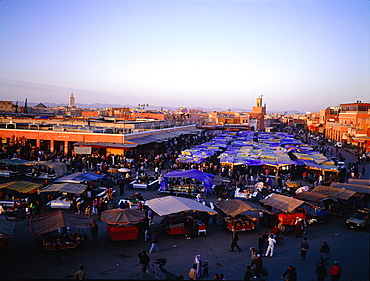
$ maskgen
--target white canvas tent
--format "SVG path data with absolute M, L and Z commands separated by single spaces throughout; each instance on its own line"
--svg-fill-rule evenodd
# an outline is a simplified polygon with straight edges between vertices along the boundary
M 195 211 L 206 212 L 212 215 L 218 213 L 210 208 L 195 200 L 182 197 L 170 196 L 162 197 L 151 199 L 146 202 L 149 207 L 156 213 L 161 216 L 187 211 Z

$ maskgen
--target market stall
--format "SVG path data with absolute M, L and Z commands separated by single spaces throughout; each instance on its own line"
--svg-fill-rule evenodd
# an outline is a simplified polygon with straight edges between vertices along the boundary
M 356 192 L 342 188 L 338 188 L 329 186 L 321 186 L 321 185 L 316 187 L 311 191 L 316 192 L 322 194 L 327 195 L 330 197 L 335 198 L 337 199 L 337 203 L 332 205 L 330 205 L 330 213 L 335 215 L 342 216 L 346 210 L 349 206 L 349 204 L 353 204 L 354 202 L 358 202 L 359 198 L 357 197 L 356 196 Z
M 29 161 L 20 159 L 18 158 L 13 158 L 9 159 L 0 159 L 0 176 L 3 177 L 10 177 L 19 176 L 27 173 L 30 169 L 28 165 Z
M 361 179 L 349 178 L 348 181 L 349 184 L 367 185 L 368 187 L 370 184 L 370 179 Z
M 139 209 L 143 209 L 145 205 L 146 206 L 147 206 L 146 201 L 142 195 L 143 194 L 136 192 L 138 193 L 134 193 L 133 195 L 128 198 L 119 200 L 118 205 L 123 208 Z
M 145 212 L 139 210 L 129 209 L 122 209 L 114 209 L 103 211 L 101 214 L 101 220 L 108 223 L 107 228 L 106 228 L 111 241 L 119 241 L 134 240 L 138 239 L 139 233 L 139 229 L 138 224 L 144 221 L 146 217 Z
M 37 191 L 43 185 L 26 181 L 13 181 L 9 182 L 0 184 L 0 205 L 2 205 L 8 216 L 16 217 L 18 212 L 18 206 L 17 202 L 19 201 L 24 202 L 29 200 Z
M 201 213 L 211 214 L 209 215 L 218 214 L 215 211 L 203 204 L 194 200 L 186 198 L 173 196 L 168 196 L 151 199 L 147 201 L 148 207 L 152 209 L 156 213 L 160 216 L 166 216 L 162 221 L 162 225 L 165 231 L 171 235 L 183 234 L 187 233 L 186 222 L 190 225 L 191 223 L 194 232 L 198 235 L 202 232 L 206 235 L 206 222 L 201 220 L 202 216 Z M 188 216 L 191 211 L 192 216 Z
M 82 194 L 86 191 L 88 186 L 84 184 L 60 183 L 62 184 L 52 184 L 45 187 L 39 190 L 38 189 L 38 193 L 56 193 L 62 195 L 57 198 L 48 202 L 47 205 L 51 208 L 70 209 L 73 202 L 73 196 L 78 196 L 74 199 L 78 202 L 79 201 L 83 202 Z
M 252 230 L 256 228 L 258 220 L 257 217 L 257 212 L 262 208 L 257 206 L 251 206 L 255 204 L 249 202 L 245 202 L 237 199 L 228 199 L 230 200 L 220 202 L 216 204 L 217 208 L 227 215 L 224 218 L 225 223 L 227 228 L 232 231 L 243 231 Z
M 33 162 L 30 162 L 29 165 L 32 165 L 32 171 L 26 175 L 33 178 L 42 179 L 56 179 L 61 177 L 67 174 L 67 166 L 66 164 L 61 162 L 45 161 L 37 161 Z
M 54 183 L 82 183 L 99 180 L 105 177 L 104 176 L 104 175 L 92 172 L 78 172 L 76 173 L 70 174 L 60 178 L 54 181 Z
M 311 204 L 305 204 L 301 206 L 306 210 L 306 212 L 307 218 L 311 218 L 316 219 L 321 221 L 325 219 L 330 212 L 330 205 L 336 204 L 336 200 L 334 200 L 328 196 L 320 193 L 309 191 L 306 191 L 302 192 L 296 193 L 294 197 L 297 199 L 310 203 Z
M 164 175 L 164 179 L 161 183 L 159 190 L 161 192 L 166 192 L 172 195 L 179 194 L 184 194 L 195 195 L 198 193 L 203 193 L 205 197 L 210 194 L 213 188 L 212 178 L 213 180 L 214 175 L 206 173 L 200 171 L 195 169 L 190 170 L 176 171 L 172 171 Z
M 277 219 L 279 226 L 280 230 L 284 233 L 288 233 L 291 231 L 290 226 L 296 225 L 297 221 L 306 219 L 306 215 L 305 211 L 301 206 L 307 202 L 290 197 L 278 194 L 271 194 L 264 198 L 260 200 L 260 203 L 270 207 L 272 213 L 277 214 Z
M 85 229 L 89 229 L 93 223 L 93 220 L 83 215 L 74 214 L 66 211 L 58 210 L 50 213 L 32 216 L 30 220 L 30 231 L 32 235 L 41 235 L 42 244 L 46 250 L 55 250 L 57 240 L 60 239 L 60 249 L 66 249 L 75 248 L 86 242 L 83 232 L 76 231 L 72 233 L 72 229 L 78 230 Z
M 14 220 L 9 220 L 7 216 L 2 214 L 0 214 L 0 249 L 2 249 L 6 248 L 6 243 L 7 239 L 11 238 L 13 235 L 14 230 L 15 222 Z

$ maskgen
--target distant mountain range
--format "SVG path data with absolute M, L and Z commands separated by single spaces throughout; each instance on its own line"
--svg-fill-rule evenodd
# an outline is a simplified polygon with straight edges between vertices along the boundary
M 114 104 L 100 104 L 102 103 L 86 104 L 76 103 L 76 107 L 85 108 L 92 108 L 105 109 L 111 107 L 120 107 L 137 108 L 137 106 L 128 105 Z M 180 107 L 157 106 L 149 106 L 145 109 L 152 110 L 166 110 L 166 109 L 175 111 L 179 109 Z M 208 108 L 196 107 L 193 109 L 197 109 L 202 110 L 206 112 L 216 111 L 220 112 L 224 112 L 228 110 L 229 109 L 217 108 Z M 303 113 L 296 110 L 288 110 L 286 111 L 280 111 L 276 112 L 272 111 L 268 111 L 267 113 L 275 113 L 284 114 L 285 112 L 290 115 L 295 114 L 301 114 Z M 68 104 L 57 104 L 53 103 L 43 102 L 44 106 L 51 107 L 68 106 Z M 229 108 L 233 112 L 239 112 L 243 111 L 246 112 L 250 112 L 253 110 L 249 109 L 233 108 Z M 27 106 L 35 106 L 40 103 L 29 102 Z M 24 105 L 24 102 L 19 102 L 19 105 Z

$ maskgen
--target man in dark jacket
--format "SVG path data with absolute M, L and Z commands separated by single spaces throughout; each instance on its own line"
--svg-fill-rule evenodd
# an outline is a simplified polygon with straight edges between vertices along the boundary
M 301 244 L 301 257 L 299 257 L 303 260 L 307 259 L 306 258 L 307 251 L 309 247 L 309 245 L 307 241 L 307 238 L 305 237 Z
M 147 255 L 145 250 L 144 250 L 138 254 L 139 260 L 141 261 L 139 261 L 141 265 L 141 270 L 144 276 L 146 276 L 146 270 L 149 264 L 150 260 L 149 256 Z
M 281 277 L 283 280 L 287 274 L 288 275 L 288 279 L 287 277 L 286 281 L 297 281 L 297 276 L 295 268 L 294 268 L 291 264 Z
M 316 273 L 318 277 L 318 281 L 324 281 L 324 279 L 328 276 L 327 271 L 327 269 L 324 264 L 324 261 L 321 261 L 319 265 L 318 265 L 316 269 Z
M 231 248 L 230 252 L 233 252 L 235 247 L 237 248 L 240 253 L 241 249 L 238 245 L 237 243 L 239 239 L 238 233 L 234 230 L 232 232 L 232 239 Z
M 263 271 L 263 261 L 261 259 L 261 255 L 259 254 L 258 253 L 256 259 L 252 260 L 252 262 L 250 266 L 251 266 L 255 265 L 254 272 L 257 277 L 261 275 Z

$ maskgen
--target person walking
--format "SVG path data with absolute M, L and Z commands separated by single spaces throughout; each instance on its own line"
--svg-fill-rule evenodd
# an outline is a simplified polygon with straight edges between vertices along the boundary
M 243 280 L 246 281 L 250 281 L 253 277 L 254 276 L 252 267 L 251 266 L 247 266 L 247 268 L 244 274 L 244 276 Z
M 94 220 L 93 223 L 90 228 L 90 229 L 92 236 L 92 241 L 94 245 L 97 244 L 97 240 L 98 226 Z
M 259 277 L 262 274 L 263 270 L 263 262 L 261 258 L 261 255 L 259 254 L 258 253 L 256 259 L 254 259 L 251 263 L 250 265 L 253 269 L 253 265 L 255 265 L 254 270 L 254 272 L 255 276 Z
M 150 257 L 147 255 L 145 250 L 144 250 L 138 254 L 139 260 L 140 265 L 141 263 L 141 270 L 143 274 L 144 277 L 146 277 L 146 271 L 150 261 Z
M 119 182 L 120 196 L 124 195 L 125 181 L 122 179 L 121 178 Z
M 88 279 L 88 277 L 84 271 L 82 270 L 84 270 L 84 266 L 80 266 L 80 268 L 74 275 L 75 279 L 80 280 L 84 280 Z
M 151 245 L 149 252 L 151 255 L 154 248 L 158 253 L 159 251 L 159 249 L 157 245 L 159 243 L 158 236 L 157 237 L 158 232 L 156 231 L 155 230 L 151 236 L 150 240 L 152 244 Z
M 250 247 L 251 255 L 251 259 L 252 261 L 257 257 L 257 253 L 258 255 L 259 253 L 255 247 Z
M 202 262 L 200 255 L 195 255 L 194 258 L 194 263 L 196 266 L 196 276 L 197 278 L 201 278 L 201 274 Z
M 287 274 L 288 278 L 284 280 L 289 281 L 297 281 L 297 276 L 296 269 L 291 265 L 289 265 L 288 268 L 281 277 L 281 279 L 284 279 Z
M 195 264 L 194 263 L 188 274 L 191 281 L 192 280 L 196 280 L 197 278 L 197 273 L 196 269 L 197 265 Z
M 52 265 L 55 265 L 56 261 L 58 265 L 62 265 L 61 248 L 60 243 L 60 239 L 57 239 L 57 243 L 55 245 L 55 252 L 56 256 L 55 257 L 52 261 Z
M 260 253 L 264 253 L 263 251 L 264 243 L 264 241 L 265 243 L 264 238 L 262 233 L 260 233 L 258 239 L 258 252 Z
M 268 239 L 268 247 L 265 254 L 266 257 L 270 255 L 270 258 L 272 258 L 274 251 L 274 247 L 276 243 L 276 240 L 274 239 L 274 235 L 271 234 L 269 238 Z
M 268 245 L 268 237 L 269 239 L 268 231 L 264 231 L 266 232 L 262 235 L 263 241 L 263 247 L 262 252 L 259 252 L 263 255 L 263 257 L 266 252 Z
M 318 278 L 318 281 L 324 281 L 327 276 L 328 276 L 327 272 L 327 268 L 325 266 L 325 262 L 323 261 L 321 261 L 319 265 L 318 265 L 316 269 L 316 273 Z
M 91 217 L 91 208 L 89 204 L 85 209 L 85 214 L 87 217 Z
M 300 259 L 303 260 L 307 259 L 306 258 L 306 256 L 309 246 L 308 242 L 306 237 L 305 237 L 301 244 L 301 255 Z
M 202 277 L 209 277 L 209 270 L 208 272 L 209 268 L 209 264 L 207 260 L 206 260 L 203 265 L 203 272 Z
M 333 266 L 331 267 L 330 272 L 331 280 L 334 281 L 339 281 L 342 273 L 341 270 L 341 269 L 338 265 L 338 263 L 339 262 L 335 261 Z
M 239 252 L 241 252 L 241 248 L 238 246 L 238 242 L 239 238 L 238 234 L 234 229 L 232 232 L 232 240 L 230 252 L 233 252 L 235 247 L 237 248 Z
M 326 256 L 329 252 L 330 249 L 326 242 L 324 241 L 322 244 L 322 245 L 319 251 L 321 256 L 321 258 L 326 258 Z

